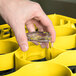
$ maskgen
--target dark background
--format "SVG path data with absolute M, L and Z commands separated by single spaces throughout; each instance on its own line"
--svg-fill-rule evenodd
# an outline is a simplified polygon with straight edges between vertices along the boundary
M 37 2 L 40 3 L 41 6 L 47 15 L 48 14 L 54 13 L 61 14 L 67 16 L 69 16 L 75 18 L 76 18 L 76 0 L 32 0 Z

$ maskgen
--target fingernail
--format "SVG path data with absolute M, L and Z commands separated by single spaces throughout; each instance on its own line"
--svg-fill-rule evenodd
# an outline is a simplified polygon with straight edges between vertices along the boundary
M 22 51 L 24 51 L 24 52 L 28 50 L 28 46 L 23 44 L 21 47 Z
M 51 43 L 51 47 L 53 47 L 53 43 Z

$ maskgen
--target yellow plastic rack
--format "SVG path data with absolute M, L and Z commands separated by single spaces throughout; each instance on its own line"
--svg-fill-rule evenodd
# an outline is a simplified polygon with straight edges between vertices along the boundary
M 51 43 L 49 43 L 50 47 L 48 49 L 46 48 L 41 48 L 41 46 L 40 45 L 36 45 L 33 43 L 29 41 L 28 40 L 29 48 L 27 52 L 22 52 L 18 45 L 18 44 L 14 35 L 13 30 L 12 32 L 10 26 L 6 24 L 2 25 L 0 25 L 0 55 L 1 53 L 0 58 L 0 71 L 3 71 L 8 70 L 14 68 L 14 64 L 15 65 L 16 71 L 12 73 L 7 75 L 2 75 L 5 76 L 76 76 L 76 74 L 72 74 L 74 73 L 67 67 L 70 66 L 76 66 L 76 50 L 71 50 L 69 49 L 76 48 L 76 30 L 75 26 L 76 22 L 76 19 L 60 15 L 56 14 L 51 14 L 53 15 L 48 15 L 48 16 L 52 22 L 54 26 L 56 33 L 56 40 L 53 47 L 51 47 Z M 32 60 L 36 60 L 41 59 L 46 57 L 47 61 L 38 62 L 34 61 L 32 63 Z M 25 28 L 27 31 L 28 32 L 27 28 L 25 26 Z

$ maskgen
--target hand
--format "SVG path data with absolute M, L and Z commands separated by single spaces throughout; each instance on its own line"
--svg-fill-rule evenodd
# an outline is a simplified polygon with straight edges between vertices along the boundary
M 46 31 L 50 33 L 52 37 L 51 42 L 54 43 L 55 39 L 55 31 L 51 21 L 50 20 L 46 15 L 38 3 L 30 1 L 20 0 L 0 0 L 1 1 L 0 8 L 0 13 L 1 15 L 8 24 L 10 25 L 14 32 L 19 45 L 22 50 L 24 51 L 28 50 L 28 44 L 27 37 L 25 31 L 25 24 L 27 28 L 28 28 L 29 32 L 34 32 L 35 30 L 34 23 L 39 30 L 40 31 Z M 42 46 L 44 47 L 45 45 L 43 44 Z

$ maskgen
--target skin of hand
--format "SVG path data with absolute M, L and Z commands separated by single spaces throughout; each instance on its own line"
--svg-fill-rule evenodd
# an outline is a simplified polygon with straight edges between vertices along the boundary
M 0 14 L 6 22 L 10 25 L 14 32 L 19 45 L 22 50 L 23 51 L 27 51 L 28 49 L 28 42 L 27 37 L 25 31 L 25 24 L 27 28 L 28 28 L 29 32 L 34 32 L 35 30 L 34 23 L 39 30 L 40 31 L 45 31 L 50 33 L 52 38 L 51 41 L 53 43 L 54 43 L 56 35 L 54 28 L 51 21 L 50 20 L 46 15 L 39 4 L 35 2 L 26 0 L 0 0 Z M 42 44 L 42 47 L 45 47 L 46 44 Z

